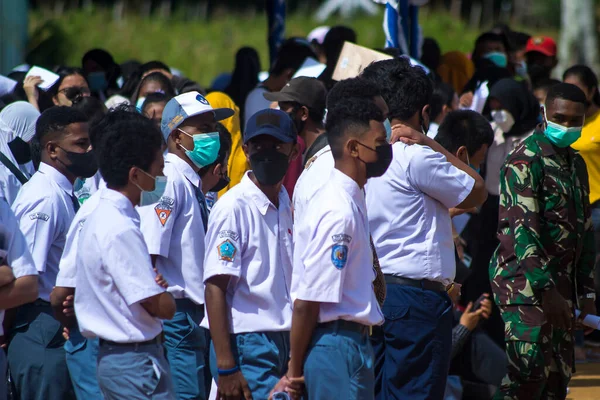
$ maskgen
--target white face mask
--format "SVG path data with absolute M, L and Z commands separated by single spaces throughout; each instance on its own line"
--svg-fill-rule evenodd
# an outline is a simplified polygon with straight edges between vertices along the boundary
M 501 110 L 497 111 L 492 111 L 491 114 L 494 121 L 503 132 L 506 133 L 510 131 L 514 125 L 515 121 L 512 115 L 509 111 L 505 110 Z

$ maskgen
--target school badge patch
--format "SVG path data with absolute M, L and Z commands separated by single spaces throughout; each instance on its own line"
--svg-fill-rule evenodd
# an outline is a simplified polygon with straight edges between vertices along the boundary
M 237 251 L 237 250 L 235 246 L 230 240 L 226 240 L 219 245 L 217 247 L 219 259 L 224 261 L 233 262 L 235 258 Z
M 338 269 L 342 269 L 346 265 L 348 253 L 348 247 L 345 245 L 338 245 L 333 245 L 331 259 L 334 266 Z
M 155 211 L 159 220 L 164 227 L 173 210 L 174 204 L 174 199 L 167 197 L 162 197 L 159 201 L 155 207 Z

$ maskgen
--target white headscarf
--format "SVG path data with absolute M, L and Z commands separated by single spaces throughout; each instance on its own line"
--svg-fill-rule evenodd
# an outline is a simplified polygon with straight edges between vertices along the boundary
M 19 101 L 10 104 L 0 111 L 0 151 L 12 162 L 18 167 L 17 163 L 7 144 L 19 136 L 23 141 L 28 142 L 34 137 L 36 122 L 41 113 L 33 106 L 29 102 Z

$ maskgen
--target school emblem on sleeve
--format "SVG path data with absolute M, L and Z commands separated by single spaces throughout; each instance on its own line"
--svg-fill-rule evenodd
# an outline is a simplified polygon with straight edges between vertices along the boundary
M 219 259 L 224 261 L 233 262 L 235 258 L 237 251 L 237 250 L 235 246 L 230 240 L 226 240 L 219 245 L 217 247 Z
M 348 247 L 345 245 L 338 245 L 333 245 L 331 259 L 334 266 L 338 269 L 342 269 L 346 265 L 348 253 Z
M 173 210 L 174 203 L 174 199 L 167 197 L 162 197 L 159 201 L 155 207 L 155 211 L 159 220 L 164 227 Z

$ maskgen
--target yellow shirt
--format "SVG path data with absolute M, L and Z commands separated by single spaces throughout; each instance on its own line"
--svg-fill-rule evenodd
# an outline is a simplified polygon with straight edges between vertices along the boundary
M 598 112 L 587 120 L 583 128 L 581 137 L 571 147 L 579 152 L 586 164 L 589 176 L 590 194 L 590 204 L 600 200 L 600 112 Z

